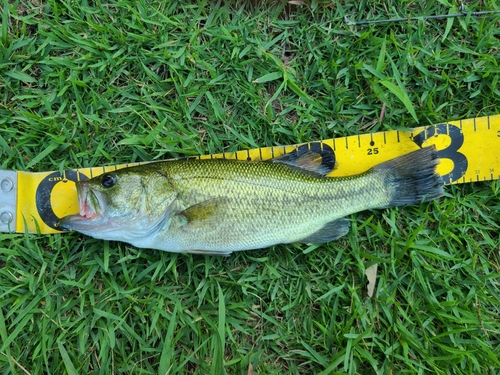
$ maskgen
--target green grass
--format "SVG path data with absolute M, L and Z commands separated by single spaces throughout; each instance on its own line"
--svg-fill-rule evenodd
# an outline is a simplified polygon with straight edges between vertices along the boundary
M 180 255 L 134 248 L 122 243 L 100 241 L 70 233 L 60 235 L 0 234 L 0 374 L 247 374 L 250 363 L 255 374 L 497 374 L 500 370 L 500 183 L 496 181 L 446 187 L 446 197 L 429 204 L 352 215 L 352 231 L 343 239 L 321 246 L 292 245 L 236 254 L 228 258 Z M 465 18 L 369 26 L 346 26 L 341 17 L 358 20 L 447 13 L 451 10 L 443 2 L 379 1 L 313 1 L 299 6 L 282 1 L 81 1 L 67 0 L 3 1 L 0 44 L 0 168 L 39 171 L 186 156 L 308 141 L 500 113 L 500 17 Z M 365 269 L 376 262 L 379 266 L 375 296 L 367 298 Z M 465 2 L 471 11 L 499 9 L 495 0 Z M 378 119 L 385 104 L 383 121 Z

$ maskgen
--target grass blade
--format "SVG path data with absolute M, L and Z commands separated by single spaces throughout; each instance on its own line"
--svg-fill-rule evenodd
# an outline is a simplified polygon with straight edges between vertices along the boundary
M 5 76 L 6 75 L 17 80 L 27 83 L 32 83 L 37 82 L 36 79 L 35 79 L 26 73 L 21 71 L 12 70 L 10 71 L 5 72 Z
M 63 344 L 58 340 L 57 342 L 58 348 L 60 352 L 62 358 L 67 371 L 68 375 L 79 375 L 68 354 Z
M 404 105 L 408 111 L 412 116 L 418 124 L 419 121 L 412 103 L 406 91 L 393 84 L 393 83 L 386 80 L 381 80 L 380 83 L 384 86 L 400 100 Z
M 1 36 L 2 42 L 4 46 L 7 46 L 8 40 L 8 35 L 9 15 L 9 5 L 8 0 L 4 0 L 3 3 L 3 8 L 4 10 L 2 16 Z
M 264 75 L 254 80 L 253 79 L 253 83 L 263 83 L 273 81 L 279 79 L 280 79 L 283 77 L 283 73 L 281 72 L 273 72 Z
M 59 144 L 55 143 L 51 143 L 41 152 L 39 153 L 27 164 L 26 169 L 30 169 L 31 168 L 42 160 L 58 147 L 59 147 Z
M 167 332 L 163 342 L 163 347 L 160 359 L 159 370 L 159 375 L 164 375 L 169 373 L 172 366 L 171 361 L 173 357 L 174 351 L 174 331 L 177 324 L 177 317 L 178 305 L 176 304 L 173 312 L 170 318 L 170 322 L 168 326 Z
M 212 361 L 211 374 L 216 375 L 225 374 L 224 363 L 225 341 L 225 325 L 226 313 L 224 295 L 219 283 L 218 286 L 218 328 L 213 341 L 215 347 L 213 349 L 214 357 L 213 355 Z

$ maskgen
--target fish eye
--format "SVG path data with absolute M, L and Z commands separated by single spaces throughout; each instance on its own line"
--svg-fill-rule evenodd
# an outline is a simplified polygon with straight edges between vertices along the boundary
M 113 187 L 116 183 L 117 179 L 115 175 L 109 174 L 104 174 L 101 178 L 101 185 L 105 188 L 109 188 Z

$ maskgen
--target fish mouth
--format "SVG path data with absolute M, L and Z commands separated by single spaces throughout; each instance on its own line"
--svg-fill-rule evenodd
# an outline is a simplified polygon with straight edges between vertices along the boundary
M 76 184 L 80 213 L 63 217 L 59 222 L 58 225 L 62 230 L 75 230 L 85 232 L 96 228 L 103 223 L 103 214 L 107 204 L 105 197 L 102 193 L 93 190 L 86 181 L 81 181 Z

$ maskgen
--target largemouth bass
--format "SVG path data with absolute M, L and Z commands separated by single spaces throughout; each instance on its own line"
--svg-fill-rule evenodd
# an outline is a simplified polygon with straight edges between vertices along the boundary
M 137 247 L 179 252 L 225 255 L 235 251 L 263 248 L 280 243 L 322 243 L 334 240 L 349 233 L 349 222 L 344 216 L 363 210 L 413 204 L 434 199 L 443 195 L 443 180 L 434 170 L 439 161 L 435 147 L 428 147 L 380 164 L 361 174 L 343 178 L 325 177 L 323 169 L 311 161 L 318 155 L 301 155 L 287 154 L 269 161 L 252 162 L 221 159 L 164 161 L 119 170 L 77 183 L 80 210 L 79 214 L 64 217 L 60 222 L 61 229 L 74 230 L 96 238 L 128 242 Z

